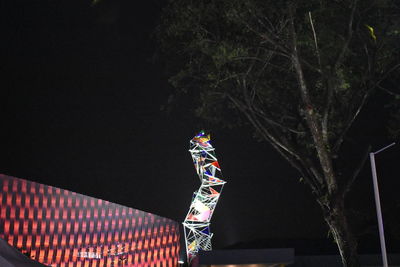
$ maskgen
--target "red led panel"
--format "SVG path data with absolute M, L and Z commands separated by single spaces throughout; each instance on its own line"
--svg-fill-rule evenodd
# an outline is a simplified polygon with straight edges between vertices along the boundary
M 175 221 L 152 214 L 58 188 L 0 174 L 0 237 L 33 259 L 50 266 L 86 267 L 125 266 L 162 266 L 169 267 L 178 266 L 179 248 L 179 225 Z

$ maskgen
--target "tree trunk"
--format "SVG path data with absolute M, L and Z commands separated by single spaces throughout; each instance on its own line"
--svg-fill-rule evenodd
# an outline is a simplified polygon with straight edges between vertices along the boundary
M 343 197 L 338 197 L 330 209 L 325 206 L 323 208 L 325 215 L 325 220 L 328 225 L 334 239 L 338 247 L 342 261 L 344 267 L 359 267 L 360 265 L 358 256 L 357 251 L 357 241 L 351 230 L 349 225 L 347 219 L 344 208 L 344 201 Z

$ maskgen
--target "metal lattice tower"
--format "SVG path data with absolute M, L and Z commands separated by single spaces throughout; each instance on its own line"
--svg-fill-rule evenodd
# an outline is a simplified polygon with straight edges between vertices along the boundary
M 202 131 L 190 141 L 190 147 L 189 151 L 193 159 L 194 165 L 201 182 L 200 188 L 194 192 L 189 211 L 183 223 L 184 227 L 187 256 L 188 263 L 190 263 L 200 250 L 208 251 L 212 250 L 211 239 L 213 235 L 210 231 L 210 221 L 224 185 L 226 182 L 222 179 L 221 170 L 215 155 L 214 149 L 210 143 L 210 136 L 206 134 Z

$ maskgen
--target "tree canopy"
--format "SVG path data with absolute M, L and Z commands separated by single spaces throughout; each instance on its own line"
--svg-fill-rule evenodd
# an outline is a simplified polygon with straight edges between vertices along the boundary
M 213 122 L 228 126 L 250 124 L 260 138 L 270 143 L 299 173 L 311 188 L 324 214 L 324 218 L 338 246 L 345 266 L 358 266 L 356 254 L 356 242 L 349 227 L 344 209 L 344 201 L 368 154 L 360 155 L 360 162 L 347 164 L 345 158 L 345 139 L 350 129 L 374 93 L 380 89 L 394 96 L 392 107 L 398 107 L 399 95 L 393 89 L 394 79 L 399 75 L 400 7 L 394 0 L 293 1 L 247 0 L 200 0 L 194 1 L 174 0 L 164 9 L 162 20 L 157 33 L 170 75 L 170 81 L 178 92 L 185 92 L 193 96 L 197 115 Z M 392 123 L 392 132 L 396 133 L 395 119 Z M 398 109 L 394 108 L 393 114 L 398 115 Z

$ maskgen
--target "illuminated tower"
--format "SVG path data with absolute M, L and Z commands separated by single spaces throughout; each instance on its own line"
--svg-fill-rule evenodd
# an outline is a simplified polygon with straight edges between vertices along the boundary
M 194 165 L 201 182 L 200 188 L 194 192 L 189 211 L 183 223 L 184 226 L 187 257 L 189 264 L 200 250 L 208 251 L 212 249 L 211 242 L 212 234 L 210 231 L 210 221 L 215 208 L 224 185 L 226 182 L 222 179 L 221 170 L 215 155 L 214 149 L 210 143 L 210 136 L 206 134 L 202 131 L 190 141 L 190 147 L 189 151 L 193 159 Z

